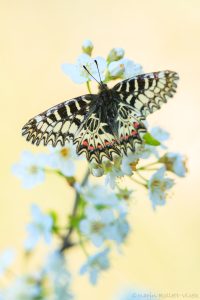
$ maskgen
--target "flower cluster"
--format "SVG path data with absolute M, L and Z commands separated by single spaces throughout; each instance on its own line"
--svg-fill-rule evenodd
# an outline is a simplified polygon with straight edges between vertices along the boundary
M 32 273 L 17 277 L 11 284 L 10 286 L 2 290 L 0 295 L 0 299 L 5 300 L 9 299 L 10 300 L 58 300 L 62 299 L 69 300 L 73 299 L 70 289 L 69 285 L 71 281 L 71 277 L 69 272 L 67 269 L 65 260 L 63 256 L 57 252 L 53 252 L 47 259 L 44 266 L 41 267 L 41 270 L 35 273 Z
M 142 73 L 142 66 L 134 61 L 124 57 L 125 53 L 124 49 L 120 48 L 113 48 L 109 53 L 106 60 L 102 57 L 98 56 L 94 58 L 91 57 L 93 48 L 94 48 L 92 42 L 88 40 L 85 40 L 82 46 L 83 53 L 77 58 L 76 64 L 72 64 L 66 63 L 62 65 L 62 69 L 64 73 L 70 77 L 74 82 L 79 84 L 88 82 L 95 79 L 98 80 L 99 76 L 98 71 L 94 62 L 96 60 L 98 64 L 99 69 L 101 78 L 100 79 L 105 82 L 109 82 L 110 80 L 117 79 L 126 79 Z M 90 74 L 82 67 L 85 66 L 90 73 Z
M 90 283 L 94 285 L 98 282 L 101 273 L 106 271 L 110 266 L 110 255 L 113 249 L 121 249 L 131 233 L 131 227 L 128 221 L 128 208 L 131 204 L 131 199 L 134 195 L 133 190 L 137 186 L 143 188 L 154 210 L 165 203 L 171 189 L 175 184 L 175 176 L 183 177 L 187 174 L 186 159 L 183 155 L 176 152 L 168 151 L 167 142 L 169 138 L 169 133 L 159 127 L 154 127 L 143 136 L 143 144 L 135 151 L 112 161 L 106 161 L 99 165 L 93 163 L 88 165 L 83 181 L 78 182 L 80 168 L 78 162 L 79 158 L 73 145 L 68 144 L 64 147 L 50 148 L 47 153 L 32 154 L 26 151 L 22 153 L 21 161 L 13 166 L 12 170 L 14 175 L 20 179 L 24 188 L 30 189 L 44 182 L 49 173 L 53 173 L 63 179 L 69 188 L 74 190 L 74 203 L 71 214 L 66 217 L 66 223 L 64 227 L 59 225 L 59 212 L 51 210 L 45 214 L 36 203 L 31 206 L 32 221 L 27 225 L 28 236 L 24 245 L 24 249 L 27 259 L 31 258 L 31 253 L 36 250 L 37 243 L 42 239 L 50 249 L 47 259 L 38 272 L 26 274 L 15 279 L 9 287 L 0 290 L 0 299 L 21 300 L 56 300 L 73 298 L 70 288 L 71 277 L 64 256 L 64 252 L 73 247 L 80 247 L 86 257 L 80 269 L 80 274 L 88 274 Z M 141 65 L 125 57 L 125 51 L 121 48 L 114 48 L 110 51 L 105 59 L 99 56 L 91 58 L 94 46 L 91 41 L 87 40 L 82 44 L 82 53 L 77 59 L 76 64 L 64 63 L 61 69 L 76 83 L 86 83 L 90 93 L 90 81 L 94 79 L 101 80 L 106 83 L 112 80 L 128 78 L 142 73 Z M 0 254 L 0 277 L 8 272 L 13 259 L 13 253 L 10 249 Z M 141 299 L 131 297 L 137 294 L 132 291 L 125 294 L 119 299 Z M 133 189 L 124 186 L 123 178 L 130 180 Z M 59 243 L 56 249 L 52 252 L 52 247 L 59 239 Z M 99 73 L 95 64 L 94 59 L 98 62 Z M 84 69 L 83 65 L 87 68 L 88 72 Z
M 86 186 L 83 190 L 84 199 L 86 200 L 84 215 L 80 222 L 80 229 L 81 233 L 87 237 L 96 247 L 102 246 L 104 242 L 110 240 L 114 241 L 118 244 L 123 243 L 129 231 L 129 225 L 126 219 L 127 211 L 127 201 L 118 196 L 105 186 L 98 186 L 94 185 L 92 186 Z

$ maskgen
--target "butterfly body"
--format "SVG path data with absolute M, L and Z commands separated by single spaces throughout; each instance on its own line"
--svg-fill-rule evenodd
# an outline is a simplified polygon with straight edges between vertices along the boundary
M 38 146 L 42 141 L 46 145 L 51 143 L 54 147 L 59 143 L 62 147 L 71 139 L 76 146 L 77 154 L 85 154 L 88 161 L 92 162 L 101 163 L 104 158 L 111 160 L 116 156 L 120 156 L 127 153 L 129 148 L 133 153 L 142 142 L 142 135 L 147 131 L 143 122 L 148 114 L 152 113 L 160 108 L 163 103 L 167 102 L 168 98 L 173 96 L 177 86 L 176 83 L 178 77 L 177 73 L 170 71 L 161 71 L 136 76 L 118 83 L 111 90 L 104 82 L 100 85 L 98 94 L 89 94 L 65 101 L 53 107 L 31 119 L 22 129 L 22 134 L 26 136 L 27 140 Z

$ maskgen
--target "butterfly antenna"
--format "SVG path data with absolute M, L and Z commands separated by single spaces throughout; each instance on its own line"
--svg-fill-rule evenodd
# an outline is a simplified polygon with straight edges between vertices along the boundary
M 101 84 L 101 83 L 97 81 L 97 80 L 89 71 L 84 64 L 83 67 L 92 78 L 99 84 Z
M 97 68 L 100 81 L 101 84 L 103 84 L 102 80 L 101 79 L 100 73 L 97 60 L 94 60 L 95 63 Z

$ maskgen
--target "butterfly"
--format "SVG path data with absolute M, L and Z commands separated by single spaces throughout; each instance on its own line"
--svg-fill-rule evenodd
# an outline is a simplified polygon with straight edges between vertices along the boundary
M 138 75 L 117 83 L 114 87 L 110 88 L 100 80 L 99 87 L 99 92 L 96 94 L 88 94 L 65 101 L 52 107 L 29 120 L 22 128 L 22 135 L 26 136 L 27 141 L 30 141 L 38 146 L 42 141 L 44 145 L 51 144 L 54 148 L 59 144 L 64 147 L 71 140 L 76 146 L 76 151 L 78 155 L 84 153 L 88 161 L 101 164 L 104 159 L 112 160 L 116 157 L 127 155 L 128 151 L 135 152 L 140 145 L 143 144 L 143 135 L 148 131 L 144 123 L 147 115 L 161 108 L 162 104 L 167 102 L 168 98 L 173 96 L 176 91 L 177 85 L 176 83 L 179 78 L 176 72 L 166 70 L 162 71 Z M 92 76 L 86 68 L 87 72 Z

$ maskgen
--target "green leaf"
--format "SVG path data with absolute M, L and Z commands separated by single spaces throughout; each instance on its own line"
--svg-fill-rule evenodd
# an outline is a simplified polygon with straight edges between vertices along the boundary
M 52 210 L 49 212 L 49 215 L 53 220 L 54 223 L 57 223 L 58 217 L 57 212 Z
M 143 138 L 146 144 L 154 146 L 159 146 L 161 143 L 157 140 L 148 132 L 143 136 Z
M 59 228 L 57 223 L 58 221 L 58 216 L 56 211 L 51 210 L 48 214 L 48 215 L 52 218 L 53 222 L 52 232 L 57 233 L 59 232 Z

